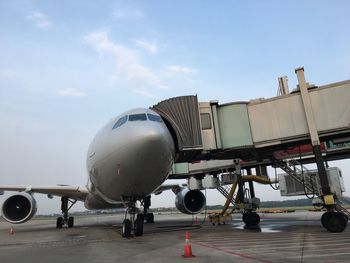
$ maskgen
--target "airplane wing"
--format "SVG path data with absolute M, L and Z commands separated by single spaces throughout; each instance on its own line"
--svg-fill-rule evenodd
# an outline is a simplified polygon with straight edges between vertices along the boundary
M 4 193 L 6 191 L 22 191 L 34 193 L 46 194 L 49 196 L 55 196 L 66 197 L 82 201 L 84 201 L 88 193 L 88 191 L 86 187 L 66 185 L 46 186 L 14 185 L 0 185 L 0 195 Z

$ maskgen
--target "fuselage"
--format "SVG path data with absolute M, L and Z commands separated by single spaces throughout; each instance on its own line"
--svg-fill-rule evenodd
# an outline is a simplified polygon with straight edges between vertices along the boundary
M 139 200 L 149 195 L 166 180 L 173 162 L 175 151 L 174 143 L 171 135 L 165 124 L 157 113 L 149 109 L 135 109 L 124 113 L 108 122 L 97 134 L 90 145 L 87 156 L 87 167 L 89 179 L 88 185 L 88 189 L 91 195 L 84 204 L 89 208 L 101 208 L 104 206 L 117 206 L 124 202 Z

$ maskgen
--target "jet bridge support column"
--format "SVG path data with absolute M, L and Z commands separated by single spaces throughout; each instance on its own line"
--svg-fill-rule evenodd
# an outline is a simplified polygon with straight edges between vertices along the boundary
M 347 224 L 348 218 L 344 213 L 338 212 L 337 206 L 335 202 L 335 195 L 331 192 L 322 154 L 320 146 L 320 142 L 311 103 L 310 96 L 308 90 L 308 85 L 305 80 L 304 71 L 302 67 L 295 70 L 297 75 L 300 91 L 302 102 L 304 109 L 312 146 L 315 157 L 319 178 L 320 180 L 322 193 L 321 197 L 323 200 L 324 205 L 327 210 L 322 216 L 321 221 L 322 225 L 330 232 L 341 232 L 345 229 Z
M 323 196 L 331 195 L 329 184 L 320 146 L 320 142 L 317 130 L 311 103 L 310 96 L 308 92 L 308 85 L 305 80 L 304 72 L 304 68 L 301 67 L 296 69 L 295 71 L 297 75 L 302 101 L 304 107 L 306 118 L 307 123 L 311 139 L 313 150 L 315 157 L 321 184 Z

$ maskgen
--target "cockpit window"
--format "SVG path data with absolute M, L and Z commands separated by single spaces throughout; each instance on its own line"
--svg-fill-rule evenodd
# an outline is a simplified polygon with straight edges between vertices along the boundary
M 162 120 L 160 116 L 154 114 L 150 114 L 148 113 L 147 115 L 149 120 L 152 121 L 158 122 L 162 122 Z
M 122 117 L 115 123 L 115 124 L 112 129 L 115 129 L 119 127 L 125 123 L 126 123 L 127 119 L 128 116 L 126 115 Z
M 144 113 L 140 114 L 137 114 L 129 115 L 129 121 L 146 121 L 147 119 L 146 114 Z

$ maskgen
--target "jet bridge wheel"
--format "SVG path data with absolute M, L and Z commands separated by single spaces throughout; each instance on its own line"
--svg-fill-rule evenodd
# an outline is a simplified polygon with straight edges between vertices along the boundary
M 348 217 L 342 213 L 338 212 L 330 211 L 332 212 L 327 212 L 322 215 L 321 220 L 322 225 L 330 232 L 334 232 L 336 233 L 343 232 L 345 229 L 347 225 Z
M 122 227 L 122 236 L 125 237 L 130 237 L 131 235 L 132 225 L 130 220 L 129 219 L 125 219 L 123 222 Z
M 255 212 L 245 212 L 244 214 L 243 212 L 242 220 L 246 225 L 247 226 L 249 227 L 258 225 L 260 222 L 260 216 Z

